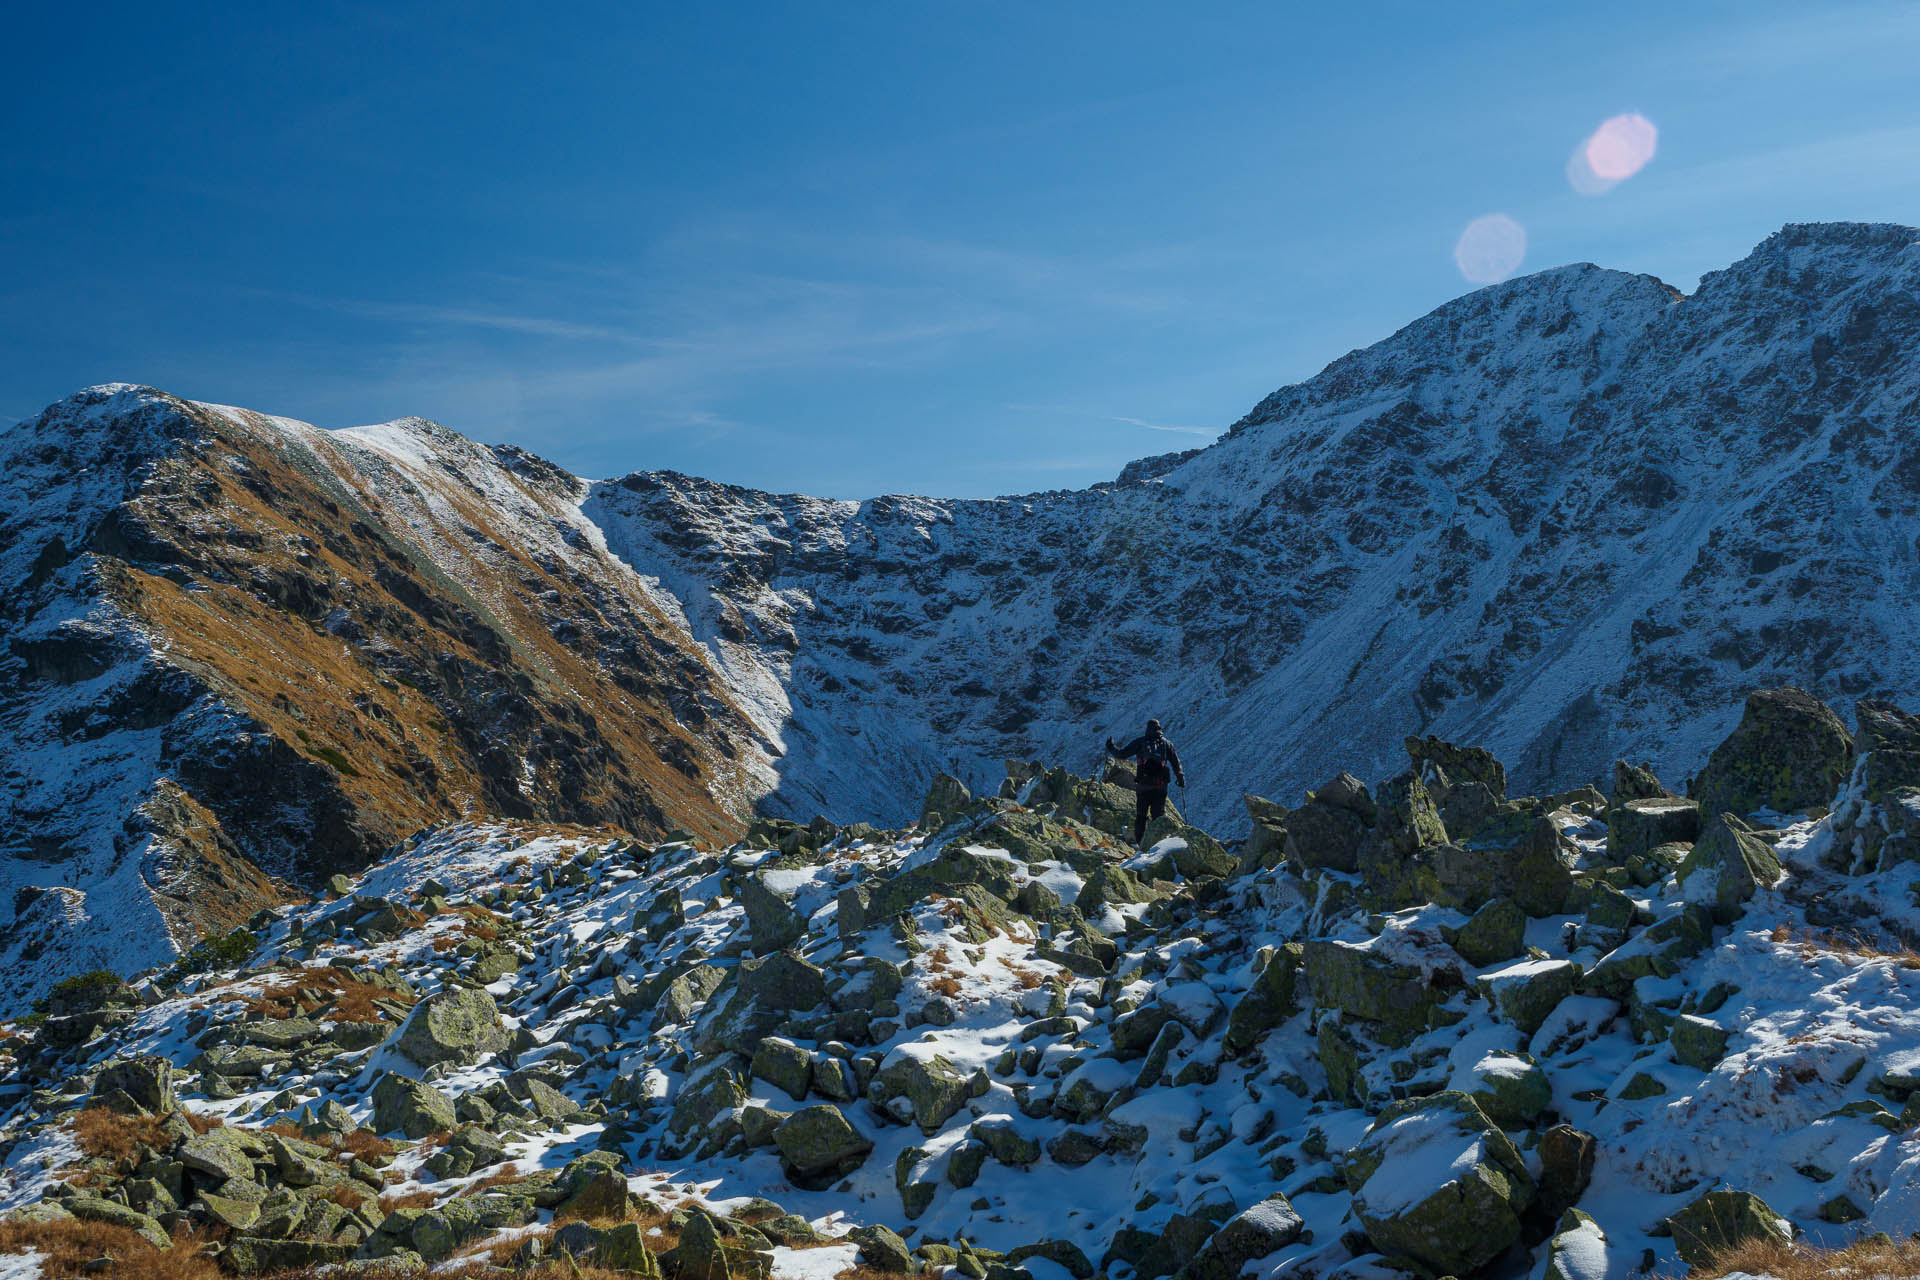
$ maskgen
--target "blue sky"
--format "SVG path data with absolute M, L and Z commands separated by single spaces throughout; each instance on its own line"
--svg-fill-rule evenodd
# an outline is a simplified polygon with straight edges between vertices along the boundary
M 1685 289 L 1789 220 L 1920 220 L 1920 3 L 1276 4 L 408 4 L 32 6 L 10 15 L 8 75 L 0 85 L 0 422 L 95 381 L 127 380 L 339 426 L 420 413 L 481 439 L 519 443 L 589 476 L 662 466 L 771 489 L 849 496 L 906 491 L 973 496 L 1082 485 L 1112 476 L 1127 459 L 1203 442 L 1265 395 L 1469 289 L 1453 250 L 1473 219 L 1502 212 L 1526 231 L 1525 271 L 1581 260 L 1656 274 Z M 1637 112 L 1659 129 L 1653 161 L 1601 196 L 1572 189 L 1568 159 L 1604 119 Z

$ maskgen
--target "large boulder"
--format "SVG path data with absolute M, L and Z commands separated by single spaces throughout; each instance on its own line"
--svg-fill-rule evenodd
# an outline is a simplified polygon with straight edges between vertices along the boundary
M 458 1123 L 453 1103 L 444 1093 L 424 1083 L 388 1071 L 377 1081 L 372 1092 L 374 1130 L 381 1133 L 398 1132 L 413 1140 L 456 1128 Z
M 1490 752 L 1482 748 L 1457 746 L 1431 735 L 1423 737 L 1406 737 L 1405 744 L 1415 775 L 1435 783 L 1435 789 L 1451 789 L 1466 783 L 1480 783 L 1497 802 L 1506 800 L 1507 781 L 1504 765 Z
M 1500 1017 L 1530 1036 L 1541 1027 L 1557 1005 L 1573 992 L 1579 977 L 1578 968 L 1571 961 L 1547 959 L 1523 961 L 1480 975 L 1476 983 L 1494 1005 Z
M 492 995 L 480 988 L 462 986 L 446 989 L 417 1004 L 398 1033 L 395 1047 L 400 1054 L 422 1068 L 440 1064 L 468 1065 L 486 1056 L 504 1051 L 512 1041 Z
M 855 1130 L 839 1108 L 829 1105 L 818 1105 L 802 1109 L 781 1122 L 774 1132 L 774 1142 L 780 1152 L 783 1166 L 796 1185 L 820 1189 L 857 1168 L 873 1149 L 873 1143 Z
M 1744 905 L 1762 887 L 1771 887 L 1781 876 L 1781 866 L 1771 847 L 1750 833 L 1733 815 L 1721 812 L 1706 822 L 1700 838 L 1675 872 L 1686 901 L 1709 907 L 1717 924 L 1730 923 L 1744 913 Z
M 910 1120 L 928 1135 L 934 1134 L 974 1095 L 974 1079 L 937 1053 L 923 1052 L 925 1045 L 909 1044 L 896 1048 L 873 1078 L 868 1090 L 868 1098 L 904 1122 Z
M 1510 899 L 1502 897 L 1493 899 L 1480 908 L 1457 930 L 1442 926 L 1442 935 L 1468 963 L 1478 968 L 1516 957 L 1525 949 L 1526 912 Z
M 1176 1274 L 1179 1280 L 1237 1280 L 1249 1264 L 1266 1257 L 1298 1240 L 1304 1231 L 1304 1221 L 1282 1193 L 1274 1192 L 1259 1202 L 1229 1219 L 1211 1236 L 1193 1259 Z
M 1169 814 L 1153 820 L 1143 832 L 1141 846 L 1169 857 L 1180 875 L 1190 880 L 1206 877 L 1226 878 L 1236 874 L 1240 863 L 1208 834 Z
M 1466 1073 L 1465 1089 L 1491 1120 L 1505 1127 L 1518 1128 L 1530 1125 L 1552 1104 L 1552 1086 L 1544 1070 L 1529 1057 L 1501 1051 L 1484 1054 Z
M 1565 1124 L 1550 1127 L 1542 1136 L 1538 1150 L 1541 1172 L 1537 1185 L 1538 1201 L 1537 1210 L 1548 1217 L 1555 1217 L 1577 1204 L 1589 1184 L 1597 1157 L 1598 1143 L 1594 1135 Z
M 1376 825 L 1379 836 L 1401 855 L 1410 854 L 1423 847 L 1446 844 L 1448 836 L 1439 807 L 1426 785 L 1415 775 L 1410 773 L 1400 775 L 1382 784 L 1375 800 L 1378 813 Z
M 1283 805 L 1248 793 L 1242 798 L 1251 819 L 1251 831 L 1243 850 L 1245 859 L 1250 865 L 1261 868 L 1270 868 L 1278 865 L 1284 860 L 1289 812 Z
M 1792 1225 L 1758 1197 L 1748 1192 L 1716 1189 L 1697 1198 L 1668 1220 L 1680 1258 L 1692 1266 L 1707 1266 L 1715 1256 L 1746 1244 L 1769 1241 L 1786 1245 L 1792 1238 Z
M 1608 815 L 1608 851 L 1613 861 L 1620 864 L 1635 854 L 1644 856 L 1663 844 L 1693 842 L 1698 838 L 1701 820 L 1700 807 L 1693 801 L 1677 797 L 1630 798 L 1610 809 Z
M 1515 814 L 1466 845 L 1445 845 L 1432 852 L 1432 869 L 1439 883 L 1442 903 L 1471 911 L 1500 896 L 1510 899 L 1532 917 L 1540 918 L 1560 913 L 1573 886 L 1572 850 L 1551 817 Z
M 827 1002 L 826 978 L 822 970 L 791 951 L 782 951 L 760 958 L 743 960 L 733 971 L 730 982 L 715 993 L 697 1027 L 697 1048 L 707 1055 L 725 1049 L 751 1056 L 763 1038 L 787 1027 L 795 1015 L 815 1008 Z
M 796 908 L 791 894 L 784 892 L 757 873 L 745 873 L 738 880 L 738 897 L 747 918 L 750 945 L 757 955 L 794 946 L 805 934 L 805 921 Z
M 1745 816 L 1763 808 L 1786 815 L 1829 804 L 1852 769 L 1854 742 L 1837 715 L 1820 700 L 1797 688 L 1758 690 L 1748 697 L 1740 724 L 1714 752 L 1688 791 L 1705 813 L 1731 812 Z
M 962 813 L 972 804 L 973 796 L 962 780 L 943 772 L 934 778 L 927 791 L 922 808 L 922 824 L 932 828 L 943 825 L 950 817 Z
M 1288 815 L 1285 854 L 1288 861 L 1301 869 L 1322 868 L 1348 872 L 1357 871 L 1360 851 L 1377 816 L 1377 808 L 1363 783 L 1344 772 L 1321 788 L 1308 793 L 1304 803 Z
M 1432 982 L 1418 969 L 1388 958 L 1369 948 L 1332 939 L 1312 939 L 1303 944 L 1302 965 L 1316 1005 L 1342 1012 L 1374 1024 L 1384 1040 L 1403 1043 L 1429 1027 L 1438 995 Z
M 1230 1056 L 1245 1053 L 1270 1031 L 1297 1011 L 1296 984 L 1304 949 L 1297 943 L 1288 943 L 1275 950 L 1250 987 L 1234 1006 L 1223 1039 L 1223 1047 Z
M 1344 1159 L 1344 1175 L 1354 1193 L 1353 1209 L 1373 1243 L 1382 1253 L 1407 1256 L 1436 1274 L 1465 1275 L 1479 1270 L 1512 1246 L 1521 1235 L 1521 1215 L 1532 1201 L 1535 1189 L 1520 1151 L 1467 1095 L 1452 1091 L 1391 1104 Z
M 92 1092 L 95 1100 L 110 1109 L 161 1114 L 171 1112 L 175 1107 L 174 1070 L 170 1059 L 156 1055 L 144 1055 L 137 1058 L 113 1061 L 102 1068 L 96 1077 Z
M 172 1244 L 171 1238 L 155 1218 L 119 1203 L 94 1196 L 78 1195 L 64 1200 L 61 1205 L 72 1217 L 85 1221 L 97 1222 L 131 1231 L 139 1235 L 156 1249 L 169 1249 Z M 29 1275 L 39 1275 L 37 1265 Z

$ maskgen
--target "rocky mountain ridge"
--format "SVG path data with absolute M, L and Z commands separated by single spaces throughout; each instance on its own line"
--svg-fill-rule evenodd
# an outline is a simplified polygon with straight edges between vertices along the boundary
M 965 502 L 899 496 L 857 503 L 773 495 L 662 472 L 587 483 L 515 448 L 488 448 L 420 419 L 337 432 L 131 387 L 95 388 L 0 436 L 0 867 L 0 971 L 24 1000 L 65 972 L 153 963 L 340 869 L 357 869 L 421 825 L 463 816 L 607 824 L 635 834 L 736 835 L 757 812 L 906 822 L 935 773 L 990 787 L 1008 759 L 1057 758 L 1087 772 L 1100 738 L 1157 714 L 1170 723 L 1195 784 L 1182 806 L 1223 831 L 1240 823 L 1243 791 L 1295 798 L 1335 748 L 1363 778 L 1391 772 L 1405 730 L 1489 744 L 1534 791 L 1571 788 L 1627 753 L 1675 777 L 1725 732 L 1744 691 L 1791 681 L 1835 702 L 1919 694 L 1916 414 L 1920 414 L 1920 233 L 1899 226 L 1790 226 L 1685 298 L 1656 280 L 1582 265 L 1474 292 L 1262 402 L 1213 447 L 1148 460 L 1094 489 Z
M 1160 715 L 1194 766 L 1193 811 L 1210 823 L 1233 821 L 1241 792 L 1298 795 L 1330 744 L 1349 744 L 1363 777 L 1391 771 L 1391 744 L 1407 727 L 1494 746 L 1528 785 L 1546 789 L 1597 778 L 1622 753 L 1676 772 L 1728 729 L 1727 708 L 1753 687 L 1792 681 L 1844 704 L 1867 692 L 1912 696 L 1920 563 L 1913 538 L 1920 484 L 1913 425 L 1920 409 L 1920 233 L 1896 226 L 1790 226 L 1685 297 L 1656 280 L 1582 265 L 1476 291 L 1260 403 L 1219 442 L 1115 486 L 981 502 L 894 498 L 848 504 L 779 496 L 658 472 L 599 486 L 588 508 L 626 558 L 659 574 L 737 687 L 779 687 L 786 717 L 773 804 L 794 815 L 848 810 L 899 819 L 933 771 L 989 783 L 1009 756 L 1091 762 L 1101 736 Z
M 1296 807 L 1249 800 L 1250 839 L 1224 845 L 1172 814 L 1132 846 L 1130 793 L 1113 781 L 1017 762 L 992 798 L 940 778 L 910 830 L 766 821 L 727 849 L 467 822 L 424 833 L 359 880 L 264 915 L 231 942 L 129 983 L 105 974 L 63 983 L 36 1018 L 0 1031 L 0 1259 L 71 1258 L 37 1280 L 67 1280 L 107 1241 L 118 1254 L 88 1274 L 136 1274 L 165 1252 L 183 1277 L 337 1274 L 808 1280 L 917 1272 L 979 1280 L 1402 1280 L 1723 1275 L 1744 1249 L 1855 1280 L 1898 1253 L 1893 1241 L 1820 1260 L 1875 1229 L 1906 1237 L 1920 1201 L 1920 960 L 1920 716 L 1862 701 L 1853 729 L 1804 691 L 1756 693 L 1696 774 L 1706 804 L 1673 795 L 1647 768 L 1618 763 L 1608 789 L 1514 797 L 1495 755 L 1430 736 L 1406 738 L 1401 771 L 1374 788 L 1339 772 Z

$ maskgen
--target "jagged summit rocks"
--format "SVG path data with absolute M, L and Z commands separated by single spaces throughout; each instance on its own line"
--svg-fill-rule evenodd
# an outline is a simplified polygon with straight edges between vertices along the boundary
M 1920 984 L 1904 944 L 1920 932 L 1905 828 L 1914 720 L 1878 700 L 1858 709 L 1855 758 L 1833 794 L 1790 815 L 1770 806 L 1702 813 L 1641 764 L 1612 770 L 1610 790 L 1513 795 L 1488 754 L 1422 734 L 1392 777 L 1369 785 L 1329 760 L 1298 808 L 1252 798 L 1257 837 L 1222 842 L 1171 816 L 1140 847 L 1106 829 L 1132 814 L 1120 784 L 1015 762 L 999 795 L 941 790 L 909 829 L 768 822 L 727 848 L 485 824 L 429 830 L 359 882 L 272 914 L 244 967 L 181 968 L 63 985 L 39 1025 L 0 1039 L 0 1192 L 32 1230 L 79 1236 L 105 1222 L 161 1248 L 183 1227 L 213 1233 L 228 1272 L 268 1277 L 327 1262 L 418 1268 L 495 1257 L 514 1275 L 559 1258 L 661 1280 L 807 1280 L 861 1267 L 901 1274 L 947 1268 L 973 1280 L 1294 1278 L 1544 1274 L 1572 1280 L 1678 1266 L 1735 1243 L 1906 1227 L 1917 1190 L 1899 1138 L 1920 1114 Z M 1832 724 L 1812 708 L 1758 734 L 1737 730 L 1711 754 L 1728 776 L 1764 776 L 1767 760 L 1820 758 Z M 1333 814 L 1351 818 L 1351 870 L 1312 854 L 1311 832 Z M 1647 803 L 1695 808 L 1692 840 L 1674 839 L 1671 816 L 1647 817 Z

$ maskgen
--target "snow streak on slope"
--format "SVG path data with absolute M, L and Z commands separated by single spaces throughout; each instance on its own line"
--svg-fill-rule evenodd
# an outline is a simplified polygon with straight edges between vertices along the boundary
M 1724 734 L 1743 690 L 1792 681 L 1843 704 L 1872 689 L 1910 697 L 1920 683 L 1914 519 L 1920 512 L 1920 460 L 1912 430 L 1920 407 L 1920 233 L 1896 226 L 1791 226 L 1685 299 L 1655 279 L 1582 266 L 1562 268 L 1473 293 L 1261 403 L 1222 440 L 1150 480 L 985 502 L 890 498 L 855 504 L 770 495 L 659 472 L 598 486 L 586 508 L 624 557 L 674 591 L 737 690 L 780 687 L 790 708 L 774 809 L 905 815 L 935 769 L 989 782 L 1006 756 L 1088 760 L 1106 732 L 1129 733 L 1150 713 L 1168 720 L 1195 777 L 1191 809 L 1204 821 L 1227 823 L 1245 789 L 1295 799 L 1328 749 L 1385 772 L 1400 734 L 1413 730 L 1486 743 L 1514 762 L 1521 786 L 1540 789 L 1591 778 L 1622 753 L 1682 766 Z

